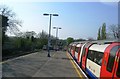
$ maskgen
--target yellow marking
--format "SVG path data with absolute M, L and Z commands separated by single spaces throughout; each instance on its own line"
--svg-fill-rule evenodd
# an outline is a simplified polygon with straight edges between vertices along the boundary
M 78 69 L 73 61 L 74 60 L 70 60 L 77 73 L 80 78 L 81 79 L 83 79 Z M 69 57 L 69 60 L 71 58 L 68 54 L 67 52 L 67 56 Z

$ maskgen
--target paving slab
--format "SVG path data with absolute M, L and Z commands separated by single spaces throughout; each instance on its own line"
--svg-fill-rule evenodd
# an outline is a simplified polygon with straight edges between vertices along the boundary
M 51 53 L 51 57 L 47 57 L 47 51 L 40 51 L 42 52 L 38 52 L 24 56 L 16 58 L 11 60 L 7 60 L 7 61 L 2 63 L 2 76 L 5 77 L 79 77 L 79 76 L 75 70 L 75 69 L 71 62 L 72 60 L 73 59 L 68 57 L 67 52 L 59 51 L 52 51 Z

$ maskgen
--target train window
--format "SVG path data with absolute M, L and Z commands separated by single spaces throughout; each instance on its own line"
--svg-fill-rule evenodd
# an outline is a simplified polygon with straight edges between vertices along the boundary
M 71 46 L 72 51 L 73 50 L 73 46 Z
M 87 58 L 93 61 L 95 53 L 93 53 L 95 52 L 90 50 L 89 49 Z
M 102 62 L 103 54 L 104 53 L 95 51 L 94 50 L 95 54 L 94 62 L 101 66 Z
M 78 54 L 78 52 L 79 48 L 77 46 L 75 50 Z
M 75 50 L 75 46 L 73 46 L 72 49 Z
M 74 46 L 72 46 L 72 50 L 74 50 Z
M 120 46 L 116 46 L 112 48 L 109 55 L 107 67 L 107 71 L 112 72 L 113 67 L 115 58 L 116 53 L 118 49 L 119 47 L 120 49 Z
M 119 58 L 118 68 L 116 74 L 119 78 L 120 76 L 120 60 Z

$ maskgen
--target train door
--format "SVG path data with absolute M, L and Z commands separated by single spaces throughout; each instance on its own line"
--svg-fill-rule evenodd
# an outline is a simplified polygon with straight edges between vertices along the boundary
M 79 65 L 80 64 L 79 61 L 80 56 L 81 46 L 78 51 L 78 56 L 77 59 L 78 57 L 77 61 Z
M 117 59 L 116 60 L 116 64 L 114 68 L 115 68 L 115 72 L 113 77 L 117 79 L 120 79 L 120 50 L 119 48 Z
M 76 54 L 77 59 L 77 63 L 80 64 L 79 60 L 81 52 L 80 53 L 82 44 L 78 44 L 77 47 L 79 49 L 75 49 L 79 52 Z
M 81 65 L 83 70 L 85 70 L 85 54 L 86 50 L 85 52 L 85 46 L 83 47 L 82 56 Z
M 82 61 L 81 59 L 82 63 L 82 69 L 85 70 L 86 66 L 86 60 L 88 49 L 88 48 L 91 44 L 86 43 L 84 47 L 83 46 L 82 57 Z
M 75 57 L 74 55 L 76 62 L 78 59 L 78 57 L 79 47 L 76 47 L 75 50 Z
M 106 48 L 106 49 L 104 53 L 105 53 L 102 61 L 101 70 L 100 76 L 101 78 L 105 78 L 105 77 L 110 79 L 114 79 L 113 78 L 115 71 L 116 65 L 116 61 L 118 57 L 117 54 L 118 56 L 118 49 L 120 49 L 120 43 L 114 43 L 110 45 Z
M 73 45 L 72 48 L 72 57 L 74 57 L 75 53 L 75 45 Z

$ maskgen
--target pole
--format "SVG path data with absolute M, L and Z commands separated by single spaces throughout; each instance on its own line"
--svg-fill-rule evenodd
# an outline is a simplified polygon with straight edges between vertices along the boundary
M 48 43 L 48 57 L 50 57 L 50 40 L 51 28 L 51 20 L 52 14 L 50 14 L 50 19 L 49 30 Z
M 52 16 L 58 16 L 58 14 L 49 14 L 45 13 L 42 15 L 46 16 L 50 16 L 49 29 L 48 42 L 47 51 L 48 49 L 48 55 L 46 56 L 50 57 L 50 45 L 51 37 L 50 39 L 51 33 L 51 20 Z
M 57 47 L 57 40 L 58 32 L 58 28 L 56 26 L 56 49 Z

